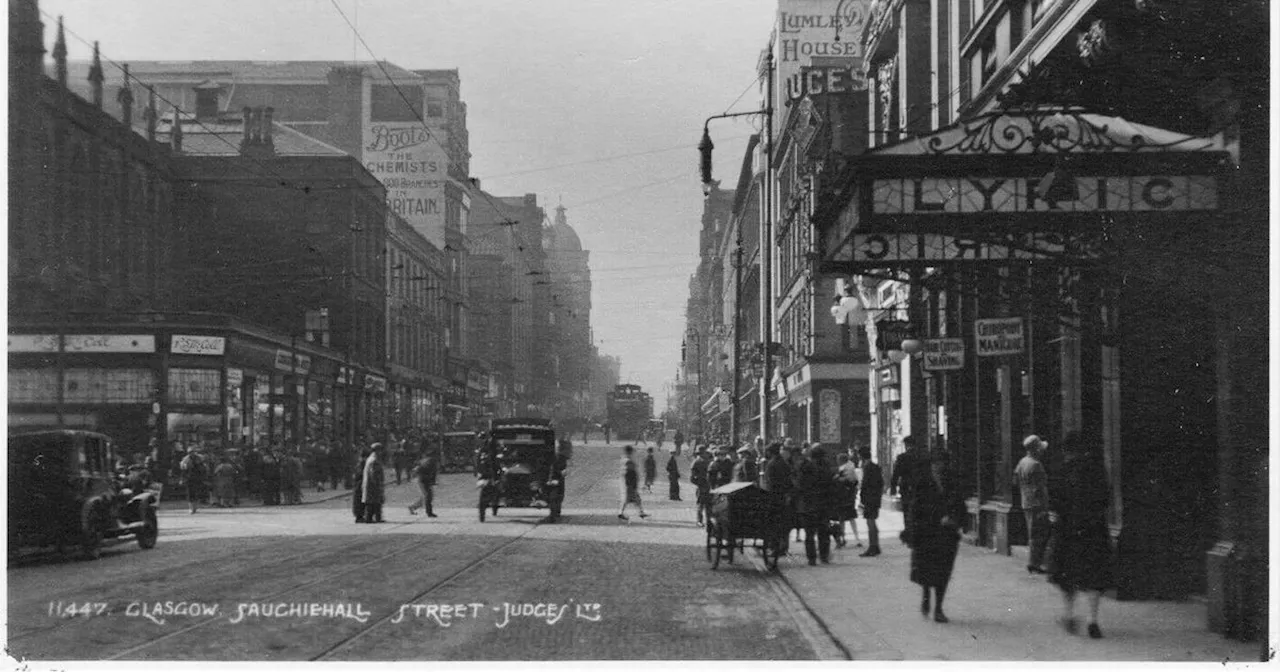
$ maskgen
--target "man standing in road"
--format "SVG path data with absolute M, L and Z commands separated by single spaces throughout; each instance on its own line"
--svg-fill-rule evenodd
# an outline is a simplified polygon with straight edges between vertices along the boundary
M 385 497 L 385 479 L 384 466 L 381 460 L 381 454 L 383 450 L 383 443 L 374 443 L 371 447 L 371 452 L 364 465 L 362 483 L 362 499 L 364 506 L 366 523 L 383 523 L 382 508 Z
M 667 461 L 666 468 L 669 479 L 669 499 L 672 501 L 681 501 L 679 480 L 680 476 L 676 450 L 670 451 L 668 462 Z
M 903 439 L 905 449 L 894 462 L 890 483 L 890 495 L 901 494 L 901 503 L 903 511 L 904 528 L 900 536 L 903 543 L 910 546 L 913 526 L 912 496 L 918 479 L 923 471 L 927 471 L 928 463 L 923 463 L 915 440 L 912 436 L 908 436 Z
M 868 533 L 868 549 L 859 555 L 862 557 L 873 557 L 881 554 L 879 543 L 877 520 L 883 494 L 884 484 L 882 471 L 878 464 L 871 461 L 871 452 L 868 446 L 863 445 L 858 448 L 858 455 L 861 462 L 862 476 L 860 494 L 860 500 L 863 510 L 863 516 L 866 521 Z
M 681 453 L 685 438 L 681 430 L 677 429 L 674 434 L 673 439 L 677 456 Z
M 438 461 L 434 453 L 429 451 L 422 458 L 413 468 L 410 475 L 418 486 L 420 493 L 420 498 L 408 507 L 410 515 L 416 515 L 418 508 L 425 508 L 427 516 L 433 518 L 437 517 L 433 510 L 433 489 L 437 479 L 438 469 Z
M 1027 569 L 1028 573 L 1044 573 L 1044 554 L 1049 534 L 1047 473 L 1039 458 L 1049 445 L 1037 435 L 1026 436 L 1023 443 L 1026 454 L 1015 467 L 1015 478 L 1020 490 L 1028 538 L 1029 554 Z
M 696 457 L 691 465 L 690 482 L 696 489 L 697 524 L 702 525 L 704 510 L 709 504 L 709 477 L 708 472 L 710 464 L 710 454 L 705 446 L 698 446 L 696 453 Z

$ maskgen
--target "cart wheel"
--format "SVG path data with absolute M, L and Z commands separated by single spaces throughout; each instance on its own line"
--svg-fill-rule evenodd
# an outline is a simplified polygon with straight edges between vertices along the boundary
M 723 546 L 722 540 L 718 528 L 715 533 L 715 550 L 711 557 L 712 569 L 714 570 L 718 568 L 721 558 Z
M 727 559 L 729 564 L 733 564 L 734 560 L 735 547 L 737 546 L 737 542 L 733 539 L 729 538 L 727 543 L 728 555 Z
M 780 550 L 781 546 L 778 539 L 774 539 L 766 538 L 762 550 L 763 557 L 765 566 L 767 570 L 776 572 L 778 569 L 778 562 L 780 555 Z

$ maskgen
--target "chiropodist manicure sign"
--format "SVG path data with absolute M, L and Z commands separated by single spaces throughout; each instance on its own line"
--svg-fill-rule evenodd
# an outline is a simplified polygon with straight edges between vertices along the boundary
M 362 159 L 366 169 L 386 187 L 388 204 L 391 210 L 402 217 L 421 234 L 439 247 L 444 247 L 445 213 L 445 183 L 448 174 L 447 137 L 443 128 L 429 127 L 417 121 L 377 121 L 366 114 L 363 136 Z

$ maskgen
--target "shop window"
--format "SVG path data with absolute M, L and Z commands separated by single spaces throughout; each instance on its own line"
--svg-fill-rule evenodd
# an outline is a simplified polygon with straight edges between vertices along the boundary
M 264 375 L 255 380 L 253 391 L 253 417 L 252 434 L 255 445 L 265 446 L 269 436 L 270 418 L 270 382 L 268 376 Z
M 173 404 L 194 405 L 216 405 L 220 403 L 221 371 L 213 369 L 192 369 L 170 368 L 168 378 L 169 402 Z
M 67 369 L 64 373 L 64 401 L 68 403 L 94 404 L 99 403 L 149 403 L 153 398 L 155 383 L 152 371 L 145 369 L 95 369 Z
M 11 369 L 8 373 L 8 397 L 10 403 L 51 403 L 57 401 L 57 375 L 55 369 Z

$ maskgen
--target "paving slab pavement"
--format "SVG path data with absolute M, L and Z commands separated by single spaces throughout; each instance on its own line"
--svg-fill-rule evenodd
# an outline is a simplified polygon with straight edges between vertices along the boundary
M 874 558 L 857 557 L 863 549 L 852 546 L 833 550 L 832 564 L 809 567 L 801 545 L 791 541 L 791 555 L 779 563 L 785 580 L 855 660 L 926 660 L 1161 661 L 1258 662 L 1259 644 L 1229 640 L 1207 630 L 1205 603 L 1193 600 L 1184 602 L 1120 601 L 1103 597 L 1098 621 L 1105 637 L 1096 641 L 1084 635 L 1083 621 L 1079 635 L 1069 635 L 1057 622 L 1063 603 L 1060 591 L 1042 575 L 1032 575 L 1025 571 L 1025 556 L 1005 556 L 963 542 L 945 602 L 950 624 L 938 624 L 920 615 L 921 588 L 909 581 L 910 550 L 897 539 L 902 527 L 901 512 L 882 510 L 880 518 L 882 555 Z M 1077 599 L 1076 616 L 1088 617 L 1087 601 Z M 864 542 L 866 521 L 858 521 Z

